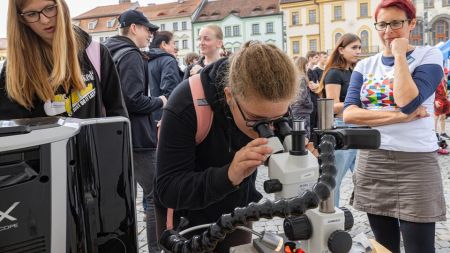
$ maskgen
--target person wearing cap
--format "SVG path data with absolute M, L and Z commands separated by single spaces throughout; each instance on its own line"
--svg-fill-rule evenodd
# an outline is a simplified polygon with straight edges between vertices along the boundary
M 135 10 L 127 10 L 119 16 L 119 35 L 110 38 L 105 42 L 105 46 L 110 50 L 118 72 L 120 77 L 124 100 L 129 113 L 132 134 L 133 156 L 134 174 L 136 180 L 143 189 L 144 196 L 149 207 L 145 210 L 147 218 L 147 237 L 149 252 L 158 252 L 157 248 L 152 194 L 153 186 L 153 177 L 155 169 L 155 153 L 157 141 L 155 121 L 153 119 L 152 114 L 163 107 L 167 100 L 165 96 L 154 97 L 150 96 L 148 87 L 147 62 L 147 56 L 139 50 L 148 47 L 152 34 L 160 28 L 150 23 L 143 13 Z

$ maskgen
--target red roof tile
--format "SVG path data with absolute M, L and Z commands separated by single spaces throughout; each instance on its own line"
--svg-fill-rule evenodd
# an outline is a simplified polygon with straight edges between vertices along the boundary
M 139 7 L 138 10 L 144 13 L 150 20 L 150 21 L 181 17 L 185 17 L 190 16 L 193 14 L 200 4 L 202 0 L 187 0 L 181 3 L 175 2 L 163 4 L 151 5 L 143 7 Z
M 252 17 L 268 15 L 277 14 L 281 14 L 279 7 L 279 0 L 258 0 L 257 2 L 253 1 L 243 0 L 217 0 L 219 1 L 208 2 L 199 14 L 198 18 L 194 21 L 212 21 L 221 20 L 231 14 L 235 15 L 242 18 L 247 17 Z
M 71 19 L 75 20 L 90 19 L 104 17 L 115 17 L 119 15 L 125 11 L 129 9 L 135 9 L 140 6 L 138 2 L 131 2 L 129 3 L 124 3 L 112 5 L 103 6 L 99 6 L 80 15 L 73 18 Z

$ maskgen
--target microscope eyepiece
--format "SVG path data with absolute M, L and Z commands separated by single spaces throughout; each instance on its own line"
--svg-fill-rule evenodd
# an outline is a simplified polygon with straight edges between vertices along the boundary
M 263 138 L 267 138 L 269 142 L 268 145 L 272 148 L 272 152 L 273 154 L 278 153 L 280 153 L 284 151 L 283 145 L 281 143 L 278 137 L 275 135 L 273 129 L 272 131 L 271 123 L 266 120 L 262 120 L 257 122 L 256 122 L 253 128 L 259 135 L 259 137 Z
M 268 121 L 264 120 L 260 120 L 254 124 L 253 129 L 258 133 L 260 137 L 265 138 L 269 138 L 275 136 L 274 131 L 271 129 L 270 124 Z

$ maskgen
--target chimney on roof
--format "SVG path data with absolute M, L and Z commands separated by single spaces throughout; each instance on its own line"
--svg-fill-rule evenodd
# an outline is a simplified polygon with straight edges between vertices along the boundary
M 119 0 L 119 4 L 125 3 L 129 3 L 132 1 L 130 0 Z

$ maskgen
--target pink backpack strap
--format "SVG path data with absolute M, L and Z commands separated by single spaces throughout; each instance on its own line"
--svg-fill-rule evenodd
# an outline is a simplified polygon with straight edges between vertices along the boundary
M 208 134 L 212 125 L 213 117 L 213 112 L 210 106 L 206 100 L 203 87 L 201 81 L 200 74 L 196 74 L 189 78 L 189 84 L 192 95 L 193 102 L 196 114 L 197 120 L 197 130 L 195 138 L 196 145 L 200 144 L 206 137 Z M 166 229 L 174 229 L 173 224 L 174 209 L 168 207 L 166 217 Z
M 100 43 L 97 42 L 93 40 L 92 39 L 90 45 L 86 48 L 86 52 L 91 63 L 94 67 L 101 82 L 101 69 L 100 50 Z
M 173 224 L 173 219 L 174 209 L 170 208 L 167 209 L 166 225 L 166 229 L 169 230 L 170 230 L 174 229 Z
M 199 74 L 195 74 L 189 78 L 189 83 L 192 95 L 193 102 L 197 118 L 197 130 L 195 138 L 197 146 L 205 139 L 209 132 L 212 125 L 213 117 L 213 112 L 211 108 L 206 99 L 204 91 Z

